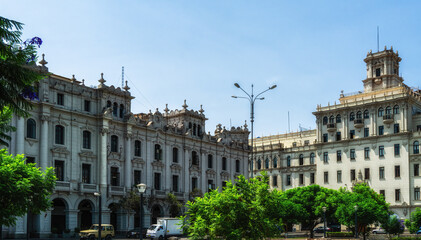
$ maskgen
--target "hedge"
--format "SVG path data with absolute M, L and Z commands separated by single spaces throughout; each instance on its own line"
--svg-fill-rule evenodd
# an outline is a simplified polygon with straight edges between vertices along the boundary
M 352 237 L 355 235 L 351 232 L 327 232 L 327 237 Z

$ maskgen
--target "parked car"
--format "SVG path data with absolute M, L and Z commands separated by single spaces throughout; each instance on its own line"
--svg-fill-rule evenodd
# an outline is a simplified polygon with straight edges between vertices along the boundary
M 386 233 L 385 229 L 384 229 L 380 227 L 377 228 L 373 230 L 372 231 L 373 234 L 386 234 Z
M 313 230 L 313 232 L 318 233 L 324 233 L 324 227 L 322 226 L 320 226 L 318 227 Z M 326 232 L 332 231 L 331 230 L 331 228 L 327 227 L 326 227 Z
M 332 232 L 341 232 L 341 225 L 337 224 L 339 225 L 329 225 L 328 228 L 330 228 Z
M 421 226 L 416 233 L 417 235 L 421 234 Z
M 129 238 L 139 238 L 140 236 L 140 229 L 139 227 L 134 229 L 133 229 L 127 232 L 126 237 Z M 143 228 L 142 232 L 143 238 L 146 238 L 146 233 L 148 228 Z
M 83 230 L 79 232 L 80 239 L 97 239 L 99 234 L 99 225 L 97 224 L 93 224 L 90 229 L 86 230 Z M 113 225 L 109 224 L 101 224 L 101 238 L 105 238 L 107 240 L 111 240 L 115 235 Z

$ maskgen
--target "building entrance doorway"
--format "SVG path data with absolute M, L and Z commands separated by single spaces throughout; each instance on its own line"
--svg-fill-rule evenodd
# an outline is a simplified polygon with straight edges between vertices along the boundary
M 152 209 L 151 224 L 155 224 L 157 223 L 157 219 L 161 217 L 163 217 L 163 215 L 161 209 L 159 205 L 155 205 Z
M 78 208 L 79 212 L 78 217 L 78 222 L 81 230 L 89 229 L 92 224 L 92 215 L 93 205 L 91 201 L 86 199 L 79 204 Z
M 53 200 L 53 209 L 51 212 L 51 232 L 60 234 L 61 233 L 66 229 L 66 205 L 63 199 L 57 198 Z

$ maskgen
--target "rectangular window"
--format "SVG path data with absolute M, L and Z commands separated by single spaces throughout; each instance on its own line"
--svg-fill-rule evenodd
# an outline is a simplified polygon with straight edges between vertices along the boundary
M 385 179 L 385 168 L 383 167 L 379 167 L 379 179 L 381 180 Z
M 364 171 L 365 175 L 364 173 L 364 179 L 368 180 L 369 178 L 370 180 L 370 169 L 369 168 L 365 168 Z
M 35 157 L 28 157 L 27 155 L 26 160 L 26 164 L 33 163 L 35 163 Z
M 364 137 L 369 137 L 369 128 L 364 128 Z
M 272 179 L 273 183 L 272 183 L 275 188 L 277 185 L 277 176 L 276 175 L 272 177 Z
M 341 139 L 341 132 L 337 132 L 336 135 L 336 141 L 340 141 Z
M 416 188 L 414 188 L 414 200 L 420 200 L 420 188 L 418 187 Z
M 304 143 L 305 146 L 308 146 L 310 141 L 309 140 L 305 140 Z
M 369 147 L 365 147 L 364 150 L 364 157 L 365 159 L 369 159 L 369 155 L 370 151 Z
M 90 101 L 88 100 L 84 100 L 84 111 L 89 112 L 90 112 Z
M 291 175 L 286 175 L 286 185 L 289 186 L 291 185 Z
M 172 178 L 172 190 L 175 192 L 179 192 L 179 186 L 178 188 L 179 182 L 179 176 L 177 175 L 173 175 Z
M 355 160 L 356 156 L 355 155 L 355 149 L 350 149 L 350 158 L 351 160 Z
M 419 164 L 414 164 L 414 176 L 419 176 Z
M 222 187 L 225 188 L 227 183 L 227 181 L 222 181 Z
M 211 169 L 213 168 L 213 155 L 210 155 L 209 153 L 208 158 L 208 168 Z
M 375 73 L 376 71 L 376 77 L 379 77 L 381 73 L 381 69 L 380 68 L 376 68 Z
M 194 177 L 192 179 L 192 187 L 193 191 L 194 189 L 198 189 L 198 178 Z
M 400 178 L 400 166 L 398 165 L 396 166 L 395 167 L 395 178 Z
M 208 192 L 209 192 L 214 189 L 215 189 L 215 184 L 214 184 L 212 179 L 211 179 L 209 180 L 208 181 Z
M 64 103 L 64 95 L 60 93 L 57 93 L 57 103 L 58 105 L 62 105 L 63 107 Z
M 384 126 L 379 126 L 378 129 L 379 130 L 378 133 L 379 137 L 381 135 L 384 135 Z
M 355 130 L 350 130 L 350 139 L 354 139 L 355 135 Z
M 323 159 L 324 163 L 328 163 L 328 152 L 324 152 L 323 155 Z
M 328 134 L 323 134 L 323 142 L 328 142 Z
M 304 174 L 300 174 L 299 177 L 299 184 L 302 185 L 304 184 Z
M 324 183 L 327 184 L 328 184 L 329 180 L 328 182 L 329 179 L 328 176 L 328 172 L 324 172 Z
M 351 181 L 355 181 L 356 179 L 356 174 L 355 169 L 352 169 L 350 172 L 350 177 Z
M 338 162 L 342 160 L 341 157 L 341 150 L 338 150 L 337 153 L 337 160 Z
M 118 167 L 111 167 L 111 185 L 114 186 L 119 186 L 120 184 L 120 174 L 118 170 L 119 170 Z
M 55 172 L 57 180 L 58 181 L 64 181 L 64 161 L 56 160 L 55 161 Z
M 400 154 L 400 144 L 394 144 L 394 154 L 395 156 L 399 156 Z
M 297 147 L 297 142 L 293 142 L 293 147 Z
M 379 157 L 384 157 L 384 146 L 379 146 Z
M 90 177 L 91 173 L 91 165 L 89 164 L 82 164 L 82 183 L 86 183 L 88 184 L 90 183 L 91 175 Z
M 174 163 L 178 163 L 178 148 L 173 147 L 175 148 L 173 148 L 173 153 L 172 158 L 173 156 L 173 161 Z
M 223 171 L 227 170 L 227 160 L 224 156 L 222 159 L 222 170 L 225 170 Z
M 342 182 L 342 172 L 343 171 L 339 170 L 337 172 L 337 182 L 340 183 Z
M 399 133 L 400 131 L 399 124 L 397 123 L 398 124 L 394 124 L 394 133 Z
M 134 170 L 134 184 L 136 185 L 141 183 L 141 171 L 137 170 Z
M 395 189 L 395 201 L 400 201 L 400 189 Z
M 310 184 L 314 184 L 315 182 L 315 173 L 310 173 Z
M 156 190 L 160 190 L 161 188 L 161 173 L 154 173 L 154 189 Z
M 134 151 L 134 155 L 138 157 L 141 157 L 141 142 L 138 140 L 136 140 L 135 143 Z
M 383 196 L 385 199 L 385 190 L 380 190 L 379 194 Z

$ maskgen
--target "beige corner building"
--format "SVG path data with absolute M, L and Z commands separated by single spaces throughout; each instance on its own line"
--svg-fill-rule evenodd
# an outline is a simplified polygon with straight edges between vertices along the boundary
M 255 173 L 264 170 L 269 172 L 271 187 L 285 190 L 296 187 L 318 184 L 324 187 L 335 189 L 342 187 L 350 189 L 356 181 L 365 181 L 377 192 L 385 196 L 386 201 L 390 203 L 391 209 L 402 219 L 409 218 L 410 214 L 417 206 L 421 206 L 420 189 L 421 185 L 419 143 L 421 139 L 421 91 L 407 86 L 403 83 L 403 78 L 399 76 L 399 64 L 401 60 L 397 51 L 387 48 L 383 51 L 374 53 L 370 51 L 365 59 L 367 70 L 367 77 L 362 82 L 365 90 L 359 92 L 347 94 L 341 93 L 338 104 L 325 106 L 318 105 L 314 114 L 316 118 L 317 129 L 313 130 L 291 133 L 255 139 L 254 144 L 255 159 L 254 164 Z

